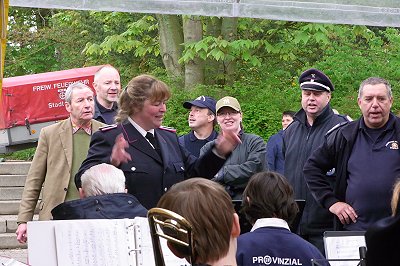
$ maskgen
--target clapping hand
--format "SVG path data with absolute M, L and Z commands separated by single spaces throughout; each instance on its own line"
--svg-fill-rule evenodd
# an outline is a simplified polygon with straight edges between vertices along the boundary
M 125 163 L 131 160 L 132 160 L 131 156 L 126 150 L 129 146 L 128 142 L 124 138 L 123 134 L 119 134 L 116 138 L 115 143 L 112 150 L 111 159 L 111 164 L 112 164 L 117 167 L 122 163 Z

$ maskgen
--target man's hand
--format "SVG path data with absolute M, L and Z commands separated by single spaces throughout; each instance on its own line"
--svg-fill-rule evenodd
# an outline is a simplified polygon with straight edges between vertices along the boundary
M 112 164 L 117 167 L 122 163 L 126 163 L 132 159 L 131 156 L 125 149 L 129 147 L 129 143 L 124 138 L 123 134 L 119 134 L 116 138 L 115 143 L 112 150 L 111 159 L 111 164 Z
M 17 241 L 22 244 L 25 244 L 27 240 L 27 225 L 26 223 L 22 223 L 20 224 L 19 224 L 17 229 L 16 232 L 17 237 Z
M 241 141 L 239 137 L 232 131 L 222 131 L 218 136 L 217 140 L 216 141 L 215 149 L 219 156 L 225 157 L 235 149 L 237 145 L 241 143 Z
M 348 224 L 352 223 L 350 222 L 356 223 L 358 216 L 353 208 L 348 204 L 344 202 L 338 202 L 334 204 L 329 208 L 329 211 L 337 216 L 343 225 Z

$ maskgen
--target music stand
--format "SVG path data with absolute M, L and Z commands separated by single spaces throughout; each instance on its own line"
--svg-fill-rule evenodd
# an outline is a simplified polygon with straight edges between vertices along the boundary
M 324 244 L 327 261 L 331 262 L 331 266 L 352 266 L 365 265 L 364 261 L 366 253 L 365 231 L 325 231 L 324 234 Z
M 329 265 L 334 266 L 345 266 L 349 265 L 354 266 L 366 266 L 366 247 L 362 246 L 364 247 L 359 247 L 359 252 L 360 258 L 358 259 L 313 259 L 311 260 L 312 264 L 312 266 L 325 266 Z

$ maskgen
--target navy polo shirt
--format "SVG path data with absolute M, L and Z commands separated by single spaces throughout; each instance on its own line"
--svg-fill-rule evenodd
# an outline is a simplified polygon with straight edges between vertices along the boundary
M 103 106 L 98 102 L 96 98 L 95 99 L 95 103 L 98 109 L 99 113 L 95 114 L 95 115 L 94 119 L 101 122 L 108 124 L 113 124 L 115 123 L 114 118 L 116 115 L 118 111 L 118 105 L 115 101 L 113 104 L 112 108 L 110 109 L 108 109 Z
M 373 223 L 383 218 L 391 215 L 390 203 L 392 195 L 392 188 L 396 178 L 400 173 L 400 155 L 399 144 L 396 140 L 394 125 L 394 117 L 391 115 L 386 125 L 379 129 L 371 129 L 366 127 L 363 118 L 361 121 L 359 130 L 347 166 L 348 174 L 346 196 L 346 202 L 352 206 L 358 215 L 357 222 L 343 226 L 347 230 L 365 230 Z
M 217 138 L 218 134 L 214 129 L 208 138 L 204 139 L 199 139 L 194 135 L 194 131 L 192 130 L 191 132 L 185 135 L 180 136 L 179 139 L 179 143 L 183 146 L 193 155 L 197 157 L 199 157 L 200 153 L 200 149 L 207 143 Z

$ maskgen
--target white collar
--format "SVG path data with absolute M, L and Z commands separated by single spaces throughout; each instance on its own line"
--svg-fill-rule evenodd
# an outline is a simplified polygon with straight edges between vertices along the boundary
M 289 225 L 288 224 L 285 220 L 278 218 L 262 218 L 257 220 L 250 231 L 252 232 L 257 229 L 263 227 L 278 227 L 287 229 L 290 231 Z
M 147 133 L 148 132 L 152 133 L 154 137 L 154 129 L 150 129 L 149 131 L 144 130 L 141 126 L 140 126 L 130 117 L 128 117 L 129 122 L 134 126 L 143 137 L 145 137 Z

